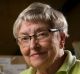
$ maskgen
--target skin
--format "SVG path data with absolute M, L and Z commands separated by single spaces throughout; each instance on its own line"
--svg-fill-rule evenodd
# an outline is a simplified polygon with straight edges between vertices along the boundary
M 39 41 L 34 38 L 31 39 L 29 46 L 25 47 L 23 47 L 21 43 L 18 42 L 18 44 L 20 48 L 21 52 L 24 57 L 26 62 L 27 62 L 28 65 L 32 66 L 37 69 L 37 70 L 36 74 L 52 74 L 56 72 L 59 68 L 63 62 L 61 61 L 64 61 L 64 56 L 65 58 L 64 54 L 64 50 L 63 50 L 65 42 L 65 35 L 63 34 L 58 33 L 60 32 L 53 32 L 55 33 L 50 33 L 49 37 L 47 38 L 43 41 Z M 29 35 L 31 36 L 33 35 L 41 29 L 47 29 L 48 27 L 49 26 L 45 26 L 48 24 L 40 23 L 41 22 L 36 23 L 25 21 L 24 22 L 23 20 L 22 25 L 19 31 L 18 32 L 18 36 L 22 36 L 24 33 Z

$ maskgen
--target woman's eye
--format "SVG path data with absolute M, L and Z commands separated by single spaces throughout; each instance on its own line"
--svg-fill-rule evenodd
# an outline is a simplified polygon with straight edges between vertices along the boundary
M 48 33 L 46 32 L 41 32 L 43 33 L 39 33 L 38 36 L 39 37 L 44 37 L 48 36 Z
M 28 40 L 30 38 L 28 37 L 23 37 L 22 40 Z

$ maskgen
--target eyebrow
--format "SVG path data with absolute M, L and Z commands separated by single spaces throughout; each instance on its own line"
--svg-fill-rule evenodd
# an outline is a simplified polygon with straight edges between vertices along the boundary
M 19 37 L 20 36 L 25 36 L 30 35 L 26 32 L 22 33 L 24 32 L 20 33 Z
M 48 30 L 48 28 L 46 27 L 40 27 L 34 31 L 34 34 L 39 32 Z M 21 36 L 29 35 L 28 32 L 21 32 L 20 35 Z
M 41 27 L 39 28 L 35 31 L 36 33 L 39 32 L 48 30 L 48 28 L 42 27 L 44 28 Z

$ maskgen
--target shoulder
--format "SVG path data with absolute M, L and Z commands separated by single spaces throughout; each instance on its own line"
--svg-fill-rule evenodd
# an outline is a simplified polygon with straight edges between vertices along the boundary
M 80 74 L 80 60 L 76 60 L 75 64 L 73 66 L 70 71 L 71 73 L 69 74 Z
M 80 70 L 80 60 L 76 60 L 75 65 L 74 63 L 74 68 L 75 68 Z
M 28 74 L 28 69 L 23 71 L 19 74 Z
M 35 71 L 37 71 L 33 68 L 31 67 L 21 72 L 20 74 L 35 74 Z
M 78 68 L 80 72 L 80 60 L 76 60 L 74 67 L 75 68 L 78 70 Z

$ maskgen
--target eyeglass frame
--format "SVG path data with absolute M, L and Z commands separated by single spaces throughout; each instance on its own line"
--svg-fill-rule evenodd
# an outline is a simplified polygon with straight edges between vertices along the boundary
M 36 37 L 36 40 L 38 40 L 38 38 L 37 34 L 35 34 L 31 36 L 27 36 L 26 34 L 25 38 L 26 38 L 28 37 L 29 43 L 30 41 L 32 38 L 32 37 Z M 48 29 L 48 32 L 55 32 L 60 31 L 60 29 Z M 24 37 L 17 37 L 17 41 L 21 43 L 22 44 L 24 43 L 20 41 L 23 39 L 19 40 L 19 39 Z M 28 44 L 27 41 L 26 44 Z

